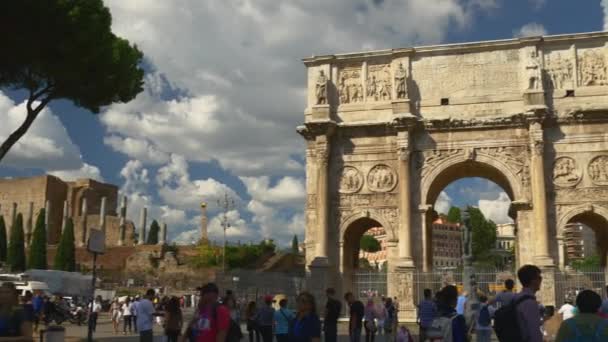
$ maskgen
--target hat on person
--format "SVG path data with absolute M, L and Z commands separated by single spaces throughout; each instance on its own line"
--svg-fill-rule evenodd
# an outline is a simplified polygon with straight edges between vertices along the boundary
M 200 290 L 201 294 L 214 293 L 219 294 L 219 289 L 216 284 L 212 283 L 206 283 Z

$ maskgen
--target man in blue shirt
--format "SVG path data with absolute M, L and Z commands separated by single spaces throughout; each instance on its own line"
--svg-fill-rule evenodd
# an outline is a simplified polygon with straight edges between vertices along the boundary
M 153 316 L 155 312 L 154 306 L 151 301 L 154 297 L 155 293 L 154 289 L 148 289 L 144 298 L 145 299 L 140 300 L 137 306 L 137 323 L 138 331 L 140 335 L 140 342 L 153 342 Z
M 456 312 L 460 315 L 464 315 L 466 300 L 467 302 L 467 293 L 465 290 L 457 299 Z
M 287 299 L 281 299 L 279 302 L 280 309 L 274 312 L 275 330 L 276 338 L 277 342 L 289 342 L 289 329 L 292 321 L 294 320 L 295 316 L 293 312 L 287 308 Z
M 417 322 L 419 325 L 419 341 L 424 342 L 426 339 L 427 333 L 426 335 L 427 330 L 431 325 L 434 319 L 437 315 L 437 307 L 435 303 L 432 299 L 432 293 L 431 289 L 424 289 L 424 299 L 419 303 L 418 308 L 418 313 Z

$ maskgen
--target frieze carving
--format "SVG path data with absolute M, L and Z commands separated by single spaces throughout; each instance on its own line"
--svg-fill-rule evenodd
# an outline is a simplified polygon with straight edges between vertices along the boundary
M 556 58 L 551 58 L 550 54 L 547 57 L 545 68 L 547 75 L 546 83 L 546 87 L 550 89 L 560 89 L 573 88 L 572 79 L 573 81 L 573 64 L 571 60 L 567 58 L 562 58 L 560 54 L 557 54 Z
M 376 165 L 369 171 L 367 179 L 368 188 L 374 192 L 387 192 L 393 190 L 397 182 L 397 177 L 395 173 L 392 168 L 387 165 L 383 164 Z
M 332 199 L 332 207 L 349 208 L 357 208 L 380 207 L 393 206 L 396 202 L 396 195 L 391 193 L 378 193 L 366 194 L 356 193 L 354 194 L 341 194 Z
M 422 169 L 421 174 L 422 178 L 423 178 L 440 163 L 444 160 L 448 158 L 459 154 L 461 150 L 455 149 L 450 150 L 438 150 L 426 151 L 422 153 L 422 158 L 423 156 L 421 168 Z
M 560 157 L 555 160 L 553 168 L 553 181 L 555 185 L 563 187 L 570 187 L 574 186 L 579 183 L 582 177 L 581 171 L 577 164 L 575 160 L 569 157 Z
M 395 81 L 396 95 L 397 99 L 404 99 L 408 98 L 407 83 L 407 72 L 404 68 L 402 63 L 398 63 L 400 64 L 395 72 L 395 78 L 394 76 Z
M 359 191 L 363 185 L 364 180 L 362 175 L 360 171 L 356 168 L 352 166 L 345 166 L 340 170 L 338 179 L 339 191 L 341 193 L 355 193 Z
M 516 114 L 511 116 L 491 119 L 485 119 L 481 120 L 477 119 L 456 119 L 452 118 L 435 120 L 424 120 L 424 125 L 427 130 L 437 130 L 460 129 L 464 128 L 468 129 L 473 128 L 496 127 L 521 127 L 526 125 L 527 123 L 525 114 Z
M 345 67 L 339 70 L 339 75 L 338 92 L 339 96 L 340 104 L 345 104 L 359 102 L 363 102 L 363 88 L 361 80 L 361 69 L 358 65 L 357 67 Z
M 381 209 L 376 210 L 380 216 L 383 217 L 390 226 L 391 227 L 384 227 L 387 231 L 390 230 L 392 234 L 393 235 L 389 234 L 388 237 L 392 237 L 392 238 L 396 237 L 396 233 L 398 228 L 398 212 L 397 208 L 385 208 Z
M 393 207 L 391 208 L 365 208 L 364 215 L 369 216 L 370 218 L 379 220 L 390 226 L 388 227 L 384 227 L 387 233 L 389 238 L 395 238 L 398 227 L 398 209 Z M 336 210 L 334 217 L 335 219 L 335 226 L 346 229 L 345 222 L 350 219 L 354 215 L 361 215 L 361 210 L 344 209 Z
M 578 57 L 579 75 L 579 86 L 595 86 L 606 85 L 608 84 L 606 63 L 603 54 L 598 51 L 589 50 L 585 52 L 580 56 Z
M 590 201 L 596 203 L 599 201 L 602 202 L 608 202 L 608 188 L 604 187 L 594 187 L 582 188 L 562 188 L 555 191 L 556 195 L 556 202 L 565 203 L 575 203 L 579 204 L 582 202 Z
M 327 104 L 327 78 L 323 70 L 320 70 L 316 80 L 315 88 L 316 104 L 318 105 Z
M 487 147 L 478 149 L 478 153 L 485 154 L 501 161 L 511 169 L 524 185 L 529 184 L 530 179 L 529 166 L 529 162 L 524 148 L 520 147 Z
M 316 208 L 316 201 L 317 199 L 316 194 L 308 194 L 307 197 L 306 209 L 312 209 Z
M 395 275 L 398 277 L 397 283 L 397 297 L 399 300 L 399 306 L 405 310 L 415 310 L 414 301 L 414 294 L 412 290 L 414 287 L 414 278 L 412 272 L 400 272 Z
M 588 172 L 590 177 L 595 184 L 600 185 L 608 185 L 608 155 L 602 155 L 596 157 L 591 160 L 588 167 Z
M 367 101 L 384 101 L 391 100 L 392 87 L 390 67 L 384 63 L 383 65 L 370 65 L 368 68 L 368 73 L 366 83 L 367 97 Z

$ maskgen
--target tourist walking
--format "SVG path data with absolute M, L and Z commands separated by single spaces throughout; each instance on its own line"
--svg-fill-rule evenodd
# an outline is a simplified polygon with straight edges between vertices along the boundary
M 331 288 L 326 289 L 327 301 L 325 309 L 325 315 L 323 324 L 324 336 L 325 337 L 324 342 L 337 342 L 337 327 L 338 319 L 340 315 L 342 306 L 341 302 L 335 299 L 335 290 Z
M 591 290 L 583 290 L 578 295 L 576 299 L 576 304 L 578 311 L 577 315 L 562 322 L 556 338 L 556 342 L 579 341 L 593 342 L 608 341 L 608 320 L 603 319 L 597 314 L 602 304 L 601 296 Z
M 121 308 L 121 311 L 123 319 L 123 334 L 126 335 L 127 333 L 127 328 L 129 333 L 133 332 L 132 331 L 132 314 L 133 310 L 132 308 L 132 304 L 129 298 L 127 297 L 124 303 Z
M 291 342 L 321 342 L 321 324 L 320 319 L 317 314 L 316 306 L 314 298 L 309 292 L 303 292 L 299 294 L 296 301 L 297 305 L 297 312 L 292 331 L 290 333 L 288 341 Z
M 385 306 L 387 315 L 385 322 L 384 328 L 386 336 L 386 341 L 390 341 L 390 342 L 394 341 L 394 337 L 396 333 L 397 328 L 396 309 L 394 304 L 392 298 L 388 297 L 385 302 Z
M 426 337 L 432 341 L 436 340 L 458 342 L 467 342 L 467 332 L 465 319 L 463 315 L 457 313 L 456 308 L 458 301 L 458 291 L 456 287 L 452 285 L 448 285 L 437 293 L 438 305 L 438 316 L 435 318 L 426 332 Z
M 112 324 L 114 329 L 114 333 L 117 334 L 119 333 L 119 329 L 121 317 L 121 307 L 119 303 L 118 298 L 114 298 L 110 308 L 110 312 Z
M 468 293 L 465 291 L 464 291 L 458 296 L 457 301 L 456 310 L 459 315 L 464 315 L 465 313 L 466 302 L 468 297 Z
M 228 308 L 218 303 L 219 293 L 218 287 L 213 283 L 208 283 L 201 288 L 200 293 L 199 309 L 188 325 L 186 337 L 197 342 L 205 342 L 210 341 L 225 342 L 230 326 L 230 314 Z
M 32 301 L 33 308 L 34 312 L 34 331 L 37 331 L 40 320 L 42 317 L 44 310 L 44 300 L 43 296 L 41 292 L 37 291 Z
M 541 313 L 535 295 L 540 289 L 542 281 L 541 271 L 537 266 L 531 265 L 523 265 L 518 271 L 518 278 L 523 287 L 522 291 L 514 296 L 514 302 L 517 302 L 517 322 L 520 334 L 523 341 L 534 342 L 542 342 L 543 339 L 541 329 Z
M 505 289 L 498 294 L 497 294 L 495 298 L 488 302 L 490 305 L 494 305 L 498 309 L 512 302 L 515 295 L 514 290 L 515 283 L 513 279 L 506 279 L 504 283 Z
M 273 331 L 274 315 L 275 311 L 272 306 L 273 300 L 273 296 L 268 295 L 264 297 L 264 304 L 258 311 L 256 317 L 256 323 L 261 335 L 264 342 L 272 342 L 273 338 Z
M 139 331 L 137 327 L 137 309 L 140 299 L 139 295 L 136 295 L 132 303 L 132 319 L 134 327 L 134 331 Z
M 379 336 L 384 334 L 385 332 L 385 325 L 387 317 L 387 310 L 385 304 L 387 299 L 383 297 L 380 303 L 377 303 L 375 309 L 376 319 L 377 331 L 377 335 Z
M 567 299 L 563 305 L 562 305 L 558 311 L 558 314 L 562 315 L 562 320 L 564 321 L 569 319 L 575 316 L 576 311 L 576 307 L 572 305 L 573 303 L 572 299 Z
M 295 316 L 293 312 L 287 308 L 287 299 L 281 299 L 279 302 L 279 309 L 275 311 L 274 315 L 274 319 L 275 333 L 277 342 L 289 342 L 289 328 L 294 320 Z
M 148 289 L 143 299 L 139 300 L 136 311 L 137 315 L 137 326 L 140 337 L 140 342 L 153 342 L 153 332 L 154 316 L 156 312 L 152 300 L 155 295 L 154 289 Z
M 354 296 L 350 291 L 345 294 L 345 299 L 349 306 L 350 317 L 349 320 L 349 332 L 350 342 L 361 342 L 361 334 L 363 325 L 362 321 L 364 317 L 364 307 L 362 301 L 356 300 Z
M 172 297 L 169 302 L 165 309 L 164 313 L 165 319 L 165 334 L 167 338 L 167 342 L 177 342 L 183 325 L 183 317 L 181 307 L 181 303 L 177 297 Z M 142 305 L 143 301 L 139 304 Z
M 374 300 L 371 298 L 369 298 L 364 310 L 364 326 L 366 334 L 366 342 L 374 342 L 375 338 L 375 335 L 377 331 L 377 326 L 375 322 L 376 316 Z
M 101 296 L 97 296 L 94 301 L 90 304 L 92 307 L 91 315 L 89 318 L 89 323 L 93 332 L 97 331 L 96 330 L 99 313 L 100 313 L 102 309 L 101 302 Z
M 492 335 L 492 318 L 495 310 L 493 306 L 489 305 L 488 298 L 484 295 L 479 296 L 480 306 L 478 314 L 476 319 L 475 330 L 476 330 L 477 342 L 490 342 Z
M 426 341 L 427 331 L 434 319 L 437 315 L 437 307 L 436 303 L 432 299 L 432 292 L 429 288 L 423 290 L 424 299 L 420 301 L 418 307 L 417 318 L 417 322 L 419 326 L 419 341 L 422 342 Z
M 254 342 L 254 335 L 255 337 L 255 342 L 260 342 L 261 338 L 259 330 L 257 328 L 256 318 L 257 312 L 257 306 L 255 301 L 250 301 L 247 306 L 245 314 L 246 322 L 246 327 L 248 332 L 249 338 L 249 342 Z

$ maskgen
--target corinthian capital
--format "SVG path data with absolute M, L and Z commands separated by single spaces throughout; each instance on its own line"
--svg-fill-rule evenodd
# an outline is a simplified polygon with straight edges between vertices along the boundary
M 532 140 L 530 144 L 530 148 L 533 155 L 538 156 L 542 156 L 544 152 L 544 142 L 541 140 Z

